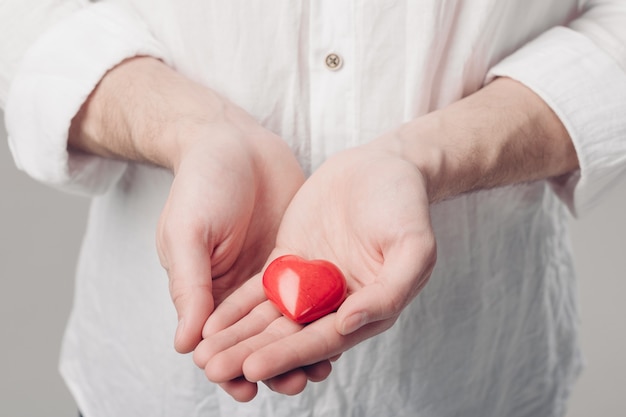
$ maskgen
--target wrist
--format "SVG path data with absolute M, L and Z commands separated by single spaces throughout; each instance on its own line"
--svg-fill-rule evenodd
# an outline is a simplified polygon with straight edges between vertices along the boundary
M 509 79 L 498 79 L 488 86 L 469 96 L 444 108 L 408 122 L 394 132 L 395 152 L 415 165 L 425 176 L 428 186 L 428 195 L 431 203 L 467 192 L 559 176 L 575 170 L 578 166 L 576 153 L 568 133 L 558 118 L 545 102 L 525 86 Z
M 209 126 L 216 130 L 227 130 L 224 115 L 225 100 L 207 88 L 189 80 L 158 60 L 150 57 L 135 57 L 122 62 L 106 74 L 90 95 L 72 121 L 69 133 L 68 147 L 106 157 L 149 163 L 175 170 L 192 142 L 206 136 L 205 132 Z
M 429 114 L 411 121 L 402 125 L 392 133 L 391 140 L 385 141 L 387 145 L 392 147 L 395 154 L 411 163 L 419 170 L 425 181 L 427 194 L 430 204 L 447 197 L 447 191 L 443 189 L 445 182 L 442 175 L 445 171 L 446 161 L 446 155 L 445 151 L 437 139 L 441 134 L 441 129 L 438 125 L 438 120 Z
M 424 179 L 429 202 L 433 203 L 449 197 L 452 192 L 446 188 L 447 182 L 443 174 L 450 171 L 447 159 L 449 158 L 440 140 L 443 129 L 439 125 L 439 119 L 430 114 L 407 122 L 396 129 L 380 137 L 367 145 L 377 151 L 391 154 L 395 157 L 400 158 L 414 165 Z

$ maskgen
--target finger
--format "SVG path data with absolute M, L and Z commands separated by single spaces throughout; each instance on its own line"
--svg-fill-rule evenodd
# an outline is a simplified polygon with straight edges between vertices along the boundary
M 297 368 L 263 382 L 273 391 L 287 395 L 295 395 L 300 393 L 305 389 L 307 382 L 307 375 L 303 369 Z
M 256 351 L 271 343 L 280 340 L 286 336 L 298 332 L 302 326 L 282 316 L 280 316 L 268 325 L 265 328 L 261 333 L 246 339 L 228 349 L 219 352 L 209 359 L 205 368 L 205 373 L 208 379 L 214 382 L 224 382 L 243 375 L 243 365 L 246 358 Z M 284 373 L 296 367 L 294 366 L 279 373 Z M 261 380 L 259 379 L 252 382 L 257 382 Z M 277 373 L 271 376 L 279 375 Z
M 329 376 L 332 371 L 332 366 L 330 360 L 325 360 L 315 364 L 303 367 L 303 369 L 306 375 L 308 380 L 314 382 L 320 382 L 324 380 Z
M 243 341 L 260 333 L 270 324 L 282 315 L 269 301 L 266 301 L 259 305 L 243 318 L 231 326 L 212 335 L 208 335 L 197 347 L 194 351 L 193 358 L 196 365 L 201 368 L 206 368 L 208 363 L 215 355 L 232 347 Z M 218 312 L 217 308 L 214 314 Z M 218 366 L 218 363 L 213 366 Z M 230 366 L 235 365 L 231 363 Z
M 213 310 L 214 304 L 212 293 L 212 282 L 210 256 L 212 252 L 209 248 L 205 231 L 200 227 L 189 222 L 180 221 L 180 217 L 173 213 L 167 205 L 162 216 L 157 236 L 157 246 L 162 263 L 168 272 L 170 294 L 178 315 L 178 324 L 175 337 L 175 349 L 181 353 L 191 352 L 200 342 L 203 325 Z
M 242 376 L 229 381 L 218 384 L 221 388 L 237 401 L 242 402 L 247 402 L 252 400 L 256 395 L 258 391 L 258 387 L 257 383 L 250 382 L 246 380 Z
M 398 242 L 384 254 L 384 263 L 375 281 L 359 289 L 350 295 L 338 309 L 336 325 L 339 333 L 347 335 L 370 323 L 396 317 L 409 302 L 413 299 L 426 283 L 434 266 L 436 258 L 436 251 L 434 237 L 429 233 L 427 236 L 415 237 Z
M 234 324 L 242 318 L 258 305 L 267 300 L 263 287 L 262 280 L 263 273 L 266 267 L 276 258 L 286 253 L 284 249 L 275 248 L 270 255 L 262 271 L 244 283 L 236 290 L 222 301 L 220 304 L 206 321 L 202 332 L 204 339 Z
M 262 285 L 262 275 L 257 273 L 254 277 L 247 281 L 220 303 L 220 304 L 208 318 L 203 327 L 202 334 L 203 338 L 208 338 L 234 324 L 244 317 L 258 305 L 267 300 Z
M 318 363 L 300 368 L 297 368 L 277 376 L 263 382 L 273 391 L 287 395 L 295 395 L 303 391 L 307 385 L 307 381 L 318 382 L 325 380 L 330 375 L 332 368 L 329 361 L 325 360 Z
M 269 379 L 293 369 L 303 367 L 323 361 L 340 354 L 360 342 L 387 329 L 393 324 L 392 320 L 375 322 L 365 326 L 352 334 L 345 336 L 338 333 L 335 327 L 335 314 L 331 314 L 318 320 L 295 332 L 291 329 L 287 331 L 274 330 L 274 335 L 263 334 L 256 337 L 265 337 L 263 346 L 255 349 L 248 353 L 242 367 L 243 373 L 247 380 L 254 382 Z M 288 324 L 277 321 L 271 324 L 276 327 Z

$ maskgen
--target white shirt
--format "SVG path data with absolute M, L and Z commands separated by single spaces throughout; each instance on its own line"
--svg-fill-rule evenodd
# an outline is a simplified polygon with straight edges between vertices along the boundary
M 561 0 L 333 0 L 297 1 L 196 0 L 40 1 L 12 1 L 0 5 L 0 103 L 6 103 L 6 123 L 16 164 L 36 178 L 57 187 L 94 196 L 77 274 L 75 301 L 64 342 L 60 369 L 85 417 L 154 416 L 467 416 L 561 416 L 581 364 L 577 338 L 575 283 L 566 227 L 567 208 L 581 215 L 626 172 L 626 2 Z M 172 346 L 176 316 L 154 246 L 154 231 L 173 176 L 167 171 L 153 167 L 66 153 L 67 129 L 72 117 L 104 73 L 125 58 L 139 54 L 157 56 L 187 76 L 214 89 L 244 108 L 264 125 L 285 138 L 308 173 L 316 169 L 331 153 L 366 142 L 403 122 L 460 99 L 497 75 L 513 77 L 537 92 L 561 118 L 576 146 L 581 169 L 561 185 L 544 181 L 464 195 L 431 207 L 438 248 L 438 263 L 426 288 L 407 308 L 393 328 L 343 354 L 327 381 L 311 385 L 299 396 L 287 397 L 262 389 L 254 401 L 240 405 L 207 380 L 189 357 L 175 353 Z M 331 52 L 343 60 L 339 70 L 332 70 L 324 63 Z

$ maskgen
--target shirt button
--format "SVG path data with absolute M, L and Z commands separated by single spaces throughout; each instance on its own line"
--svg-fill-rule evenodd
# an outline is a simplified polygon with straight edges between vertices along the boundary
M 333 71 L 337 71 L 338 70 L 342 67 L 343 63 L 342 57 L 335 53 L 330 53 L 326 56 L 325 60 L 325 64 L 328 69 Z

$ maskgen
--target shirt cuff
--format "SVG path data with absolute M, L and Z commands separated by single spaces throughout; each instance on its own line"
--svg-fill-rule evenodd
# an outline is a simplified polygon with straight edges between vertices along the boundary
M 37 180 L 68 191 L 90 195 L 101 194 L 120 178 L 126 167 L 126 162 L 67 151 L 67 136 L 72 119 L 105 73 L 125 59 L 135 56 L 150 56 L 165 60 L 163 50 L 151 35 L 146 25 L 141 19 L 122 7 L 107 3 L 98 3 L 79 10 L 44 33 L 28 50 L 11 85 L 5 111 L 5 120 L 9 138 L 9 145 L 17 167 Z
M 571 137 L 579 159 L 580 169 L 576 172 L 550 182 L 552 187 L 574 216 L 581 216 L 597 204 L 598 200 L 620 180 L 626 177 L 626 74 L 614 59 L 585 36 L 569 28 L 557 27 L 546 32 L 493 67 L 488 73 L 487 82 L 497 76 L 509 77 L 524 84 L 542 98 L 558 116 Z

